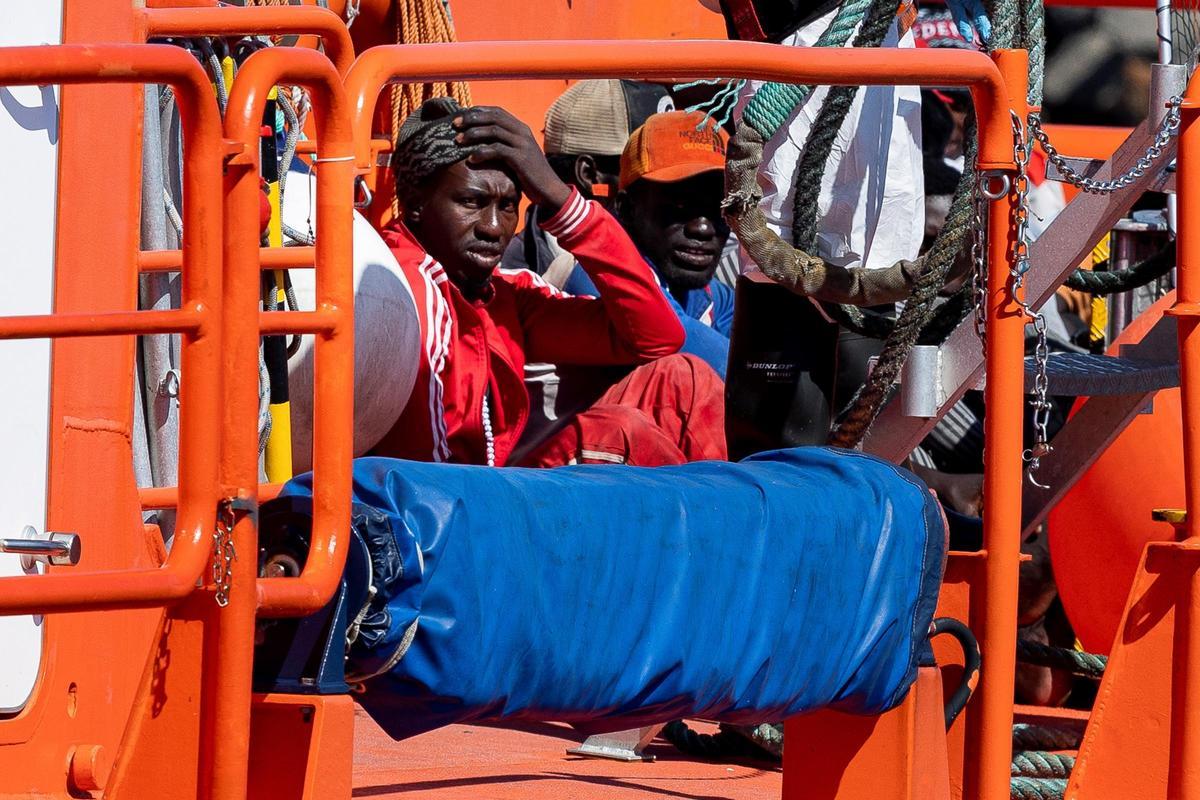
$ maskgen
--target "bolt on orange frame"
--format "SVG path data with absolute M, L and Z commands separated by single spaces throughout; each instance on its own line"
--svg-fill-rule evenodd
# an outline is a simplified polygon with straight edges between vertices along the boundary
M 967 51 L 814 49 L 781 47 L 747 42 L 607 42 L 549 41 L 536 44 L 493 42 L 374 47 L 360 55 L 345 81 L 352 104 L 359 171 L 370 170 L 371 120 L 382 88 L 392 81 L 425 82 L 460 79 L 636 77 L 661 80 L 711 77 L 713 73 L 765 80 L 817 84 L 966 86 L 973 92 L 980 133 L 978 170 L 1001 173 L 1013 169 L 1013 143 L 1009 107 L 1024 116 L 1025 54 L 1019 50 L 999 53 L 998 65 L 982 54 Z M 988 602 L 986 618 L 982 622 L 984 664 L 973 731 L 968 782 L 980 800 L 1007 800 L 1009 786 L 1021 504 L 1024 319 L 1013 296 L 1011 271 L 1013 194 L 991 202 L 989 232 L 987 402 L 986 490 L 990 508 L 984 520 Z
M 208 562 L 219 496 L 218 475 L 219 414 L 222 384 L 220 350 L 221 230 L 204 218 L 206 210 L 219 207 L 221 192 L 221 121 L 212 87 L 197 61 L 181 49 L 163 45 L 66 45 L 6 48 L 0 64 L 0 84 L 168 83 L 178 98 L 184 142 L 189 154 L 184 166 L 184 235 L 182 247 L 182 308 L 169 311 L 121 311 L 0 318 L 0 339 L 79 336 L 113 336 L 176 332 L 182 333 L 182 368 L 191 378 L 182 384 L 179 471 L 181 483 L 177 532 L 171 553 L 162 568 L 85 573 L 70 567 L 71 572 L 0 579 L 0 615 L 166 605 L 194 592 Z

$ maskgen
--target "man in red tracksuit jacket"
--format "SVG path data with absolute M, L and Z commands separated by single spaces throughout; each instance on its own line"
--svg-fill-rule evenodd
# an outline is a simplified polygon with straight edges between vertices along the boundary
M 408 279 L 421 320 L 423 345 L 416 383 L 405 411 L 373 453 L 417 460 L 506 465 L 528 419 L 529 403 L 523 373 L 526 361 L 584 365 L 640 365 L 521 462 L 530 467 L 573 463 L 626 463 L 647 466 L 726 457 L 723 429 L 723 384 L 709 366 L 690 356 L 677 355 L 685 334 L 650 270 L 616 219 L 557 178 L 527 127 L 501 109 L 485 107 L 463 108 L 447 97 L 428 101 L 403 125 L 392 161 L 404 214 L 383 235 Z M 516 229 L 522 190 L 541 210 L 541 226 L 571 252 L 599 287 L 602 299 L 564 295 L 530 271 L 496 269 Z

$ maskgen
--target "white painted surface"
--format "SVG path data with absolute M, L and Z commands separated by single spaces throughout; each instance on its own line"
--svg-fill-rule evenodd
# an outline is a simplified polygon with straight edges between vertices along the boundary
M 0 218 L 0 315 L 49 313 L 52 308 L 58 127 L 58 87 L 0 87 Z M 0 537 L 16 538 L 27 524 L 45 531 L 48 448 L 50 345 L 48 340 L 0 341 L 0 439 L 5 445 L 0 463 Z M 43 647 L 40 617 L 0 617 L 0 713 L 16 712 L 26 703 L 37 677 Z M 39 0 L 33 3 L 6 3 L 4 24 L 0 26 L 0 47 L 61 43 L 62 0 Z M 0 553 L 0 576 L 22 574 L 21 557 Z

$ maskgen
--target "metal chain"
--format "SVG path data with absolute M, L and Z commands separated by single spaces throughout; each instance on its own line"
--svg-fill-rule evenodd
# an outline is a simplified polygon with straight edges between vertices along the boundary
M 360 0 L 348 0 L 345 11 L 346 17 L 346 27 L 348 31 L 351 28 L 355 20 L 360 13 Z
M 1153 142 L 1133 166 L 1122 175 L 1114 179 L 1099 181 L 1087 178 L 1074 169 L 1052 144 L 1043 128 L 1038 114 L 1030 114 L 1028 121 L 1029 132 L 1039 143 L 1050 161 L 1068 182 L 1087 193 L 1098 194 L 1109 194 L 1133 184 L 1162 156 L 1170 139 L 1180 128 L 1182 96 L 1176 95 L 1169 100 L 1168 110 L 1161 123 Z
M 1021 121 L 1015 112 L 1011 112 L 1014 140 L 1014 160 L 1017 166 L 1012 188 L 1016 195 L 1015 217 L 1016 233 L 1013 251 L 1012 284 L 1011 291 L 1013 299 L 1032 322 L 1037 339 L 1034 352 L 1035 368 L 1033 419 L 1035 438 L 1033 446 L 1023 452 L 1022 459 L 1029 464 L 1027 474 L 1031 483 L 1040 488 L 1050 488 L 1036 481 L 1036 473 L 1040 466 L 1040 459 L 1052 451 L 1047 430 L 1051 407 L 1047 371 L 1049 354 L 1046 319 L 1040 312 L 1030 306 L 1020 293 L 1024 278 L 1030 268 L 1028 223 L 1030 211 L 1028 204 L 1029 181 L 1027 170 L 1032 148 L 1032 141 L 1026 139 Z
M 984 355 L 986 358 L 987 270 L 986 258 L 987 246 L 987 205 L 981 185 L 989 180 L 989 176 L 981 175 L 976 179 L 973 189 L 973 209 L 971 249 L 970 255 L 972 262 L 971 286 L 974 316 L 974 329 Z
M 236 557 L 233 540 L 233 530 L 236 522 L 234 504 L 230 499 L 224 499 L 219 505 L 216 528 L 213 535 L 214 541 L 211 570 L 215 593 L 214 598 L 218 606 L 225 608 L 229 602 L 233 579 L 232 564 Z

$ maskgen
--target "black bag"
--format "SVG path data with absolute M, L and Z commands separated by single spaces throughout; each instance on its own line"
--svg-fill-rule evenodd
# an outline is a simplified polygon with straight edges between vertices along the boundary
M 826 320 L 811 302 L 774 283 L 753 281 L 742 275 L 737 282 L 733 328 L 731 332 L 726 385 L 726 434 L 730 460 L 738 460 L 757 452 L 786 447 L 824 444 L 829 431 L 837 363 L 838 326 Z

